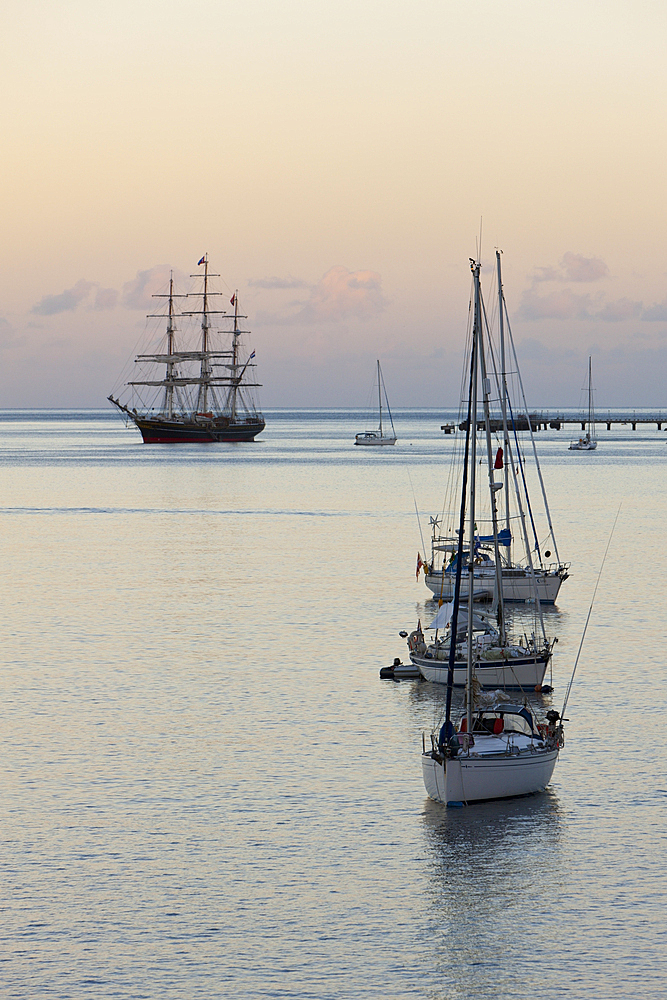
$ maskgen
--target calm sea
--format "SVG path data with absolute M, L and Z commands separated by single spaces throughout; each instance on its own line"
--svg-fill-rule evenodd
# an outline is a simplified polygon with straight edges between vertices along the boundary
M 434 609 L 413 572 L 420 541 L 414 499 L 425 522 L 440 509 L 453 439 L 439 431 L 446 414 L 433 411 L 396 413 L 397 447 L 375 451 L 351 446 L 366 418 L 347 412 L 270 412 L 265 433 L 253 445 L 147 446 L 112 413 L 6 411 L 0 415 L 2 604 L 2 729 L 0 994 L 4 998 L 315 998 L 319 1000 L 370 998 L 664 998 L 667 990 L 667 645 L 665 633 L 667 434 L 654 427 L 600 427 L 597 453 L 568 453 L 569 429 L 537 435 L 561 556 L 573 564 L 557 607 L 546 614 L 548 632 L 558 635 L 552 704 L 560 708 L 612 524 L 621 507 L 567 713 L 566 744 L 548 792 L 527 799 L 449 811 L 426 799 L 420 770 L 421 736 L 440 714 L 444 691 L 428 684 L 379 682 L 378 668 L 407 653 L 398 634 Z

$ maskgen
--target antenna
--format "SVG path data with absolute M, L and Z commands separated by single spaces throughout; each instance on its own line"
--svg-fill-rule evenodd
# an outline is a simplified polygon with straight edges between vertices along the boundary
M 561 713 L 561 717 L 563 716 L 567 705 L 575 674 L 583 646 L 587 629 L 590 619 L 596 594 L 611 542 L 620 513 L 622 504 L 618 509 L 609 537 L 593 593 L 575 662 L 572 673 L 566 692 Z

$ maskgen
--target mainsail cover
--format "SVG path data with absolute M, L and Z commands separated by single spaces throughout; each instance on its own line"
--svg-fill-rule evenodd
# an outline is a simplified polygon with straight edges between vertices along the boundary
M 448 624 L 451 619 L 453 611 L 453 602 L 448 602 L 441 605 L 434 619 L 427 627 L 429 629 L 444 629 Z
M 505 546 L 510 546 L 512 539 L 510 530 L 506 528 L 498 531 L 498 544 Z M 486 543 L 494 541 L 494 535 L 480 536 L 476 536 L 476 542 L 484 542 Z

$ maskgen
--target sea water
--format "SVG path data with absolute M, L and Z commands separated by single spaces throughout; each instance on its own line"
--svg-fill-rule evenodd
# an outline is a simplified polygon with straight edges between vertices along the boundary
M 667 990 L 667 727 L 665 595 L 667 434 L 651 426 L 599 428 L 597 452 L 569 453 L 569 430 L 539 432 L 537 440 L 561 558 L 572 564 L 555 608 L 544 610 L 547 633 L 557 636 L 553 693 L 539 704 L 561 708 L 613 523 L 618 515 L 567 710 L 566 742 L 549 789 L 531 798 L 448 810 L 426 799 L 421 774 L 421 741 L 441 716 L 445 690 L 422 682 L 380 682 L 379 668 L 408 653 L 398 632 L 426 621 L 436 608 L 414 565 L 428 545 L 428 515 L 438 513 L 457 435 L 441 434 L 442 411 L 395 413 L 398 444 L 380 449 L 353 447 L 365 417 L 347 412 L 270 412 L 266 430 L 254 444 L 146 446 L 111 413 L 13 411 L 0 414 L 2 604 L 2 727 L 0 995 L 7 998 L 405 998 L 663 998 Z

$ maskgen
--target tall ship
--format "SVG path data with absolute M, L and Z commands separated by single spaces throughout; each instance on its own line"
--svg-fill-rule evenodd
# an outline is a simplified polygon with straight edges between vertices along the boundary
M 234 313 L 212 307 L 224 293 L 211 290 L 209 279 L 219 277 L 209 271 L 208 255 L 204 255 L 197 264 L 204 271 L 191 276 L 199 281 L 200 287 L 197 291 L 181 295 L 175 293 L 172 275 L 168 293 L 155 297 L 167 299 L 167 312 L 147 317 L 166 319 L 166 329 L 154 353 L 138 354 L 134 360 L 138 376 L 128 381 L 120 395 L 109 394 L 108 400 L 140 430 L 144 443 L 178 443 L 252 441 L 265 428 L 265 420 L 254 404 L 253 390 L 260 385 L 253 380 L 255 350 L 248 354 L 243 339 L 250 331 L 241 329 L 240 322 L 248 318 L 239 312 L 238 291 L 229 299 Z

